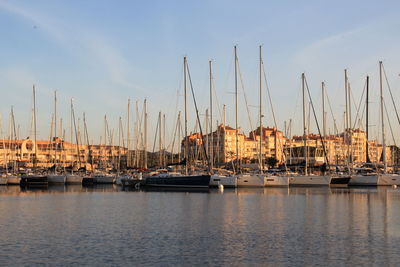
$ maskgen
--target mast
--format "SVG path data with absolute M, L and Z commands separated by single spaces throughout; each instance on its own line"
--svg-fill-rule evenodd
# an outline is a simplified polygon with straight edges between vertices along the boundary
M 189 143 L 187 131 L 188 126 L 187 110 L 187 83 L 186 79 L 187 73 L 186 75 L 187 69 L 187 60 L 185 55 L 184 60 L 184 115 L 185 135 L 185 148 L 184 152 L 185 162 L 185 174 L 188 175 L 188 161 L 189 161 L 188 157 L 188 153 Z
M 239 149 L 238 130 L 238 95 L 237 76 L 237 48 L 235 44 L 234 48 L 234 52 L 235 62 L 234 66 L 235 76 L 235 133 L 236 153 L 236 171 L 240 170 L 239 169 Z
M 167 167 L 166 158 L 166 146 L 165 148 L 166 140 L 165 138 L 166 134 L 166 129 L 165 131 L 166 123 L 166 117 L 164 112 L 163 117 L 163 141 L 162 145 L 163 143 L 162 149 L 163 147 L 163 154 L 162 152 L 163 158 L 163 163 L 165 167 Z
M 86 141 L 89 150 L 89 154 L 91 167 L 91 171 L 94 172 L 94 169 L 93 158 L 91 146 L 89 141 L 89 137 L 87 127 L 85 113 L 83 113 L 84 133 L 85 131 Z
M 368 144 L 369 136 L 369 99 L 369 77 L 367 74 L 366 83 L 366 162 L 369 163 L 370 163 L 369 152 L 369 142 Z
M 14 160 L 13 166 L 14 174 L 16 174 L 17 170 L 17 162 L 18 158 L 16 153 L 17 143 L 17 135 L 16 130 L 15 119 L 14 115 L 13 106 L 11 106 L 11 110 L 12 128 L 14 142 L 13 149 L 14 151 L 12 155 L 13 155 L 13 162 Z M 1 132 L 1 127 L 0 130 Z M 15 154 L 15 158 L 14 156 Z
M 324 140 L 326 136 L 326 121 L 325 104 L 325 84 L 326 83 L 322 82 L 322 114 L 323 130 L 323 136 Z
M 181 113 L 179 110 L 178 115 L 178 120 L 177 124 L 180 126 L 177 126 L 178 136 L 179 143 L 182 144 L 180 143 L 181 141 L 181 128 L 182 130 L 181 125 Z M 179 146 L 178 153 L 178 162 L 182 161 L 181 160 L 181 146 Z
M 302 88 L 303 106 L 303 140 L 304 148 L 303 153 L 304 151 L 305 165 L 305 175 L 308 175 L 308 155 L 306 151 L 307 147 L 307 133 L 306 120 L 305 101 L 305 75 L 303 72 L 301 77 L 302 79 Z
M 36 169 L 37 155 L 37 136 L 36 113 L 36 100 L 35 85 L 33 85 L 33 111 L 34 129 L 34 140 L 35 144 L 34 147 L 35 153 L 35 157 L 33 163 L 34 168 Z
M 160 110 L 158 118 L 159 132 L 159 165 L 161 169 L 163 167 L 162 156 L 162 126 L 161 116 L 161 112 Z
M 384 172 L 385 174 L 387 169 L 386 154 L 386 143 L 385 136 L 384 117 L 384 111 L 383 113 L 384 107 L 383 91 L 382 78 L 382 61 L 379 61 L 379 66 L 380 84 L 380 104 L 381 114 L 381 118 L 382 124 L 381 122 L 382 130 L 382 155 L 384 167 Z
M 147 110 L 147 101 L 145 98 L 144 103 L 144 136 L 144 168 L 147 168 L 147 121 L 148 117 Z
M 213 135 L 213 105 L 212 98 L 213 94 L 212 89 L 212 78 L 213 80 L 212 71 L 212 62 L 213 61 L 209 60 L 209 79 L 210 97 L 210 140 L 211 145 L 209 147 L 210 166 L 210 168 L 212 173 L 214 160 L 213 157 L 213 150 L 214 146 Z
M 54 140 L 55 148 L 54 146 L 55 163 L 55 172 L 56 174 L 57 166 L 57 92 L 55 89 L 54 94 L 54 128 Z
M 349 108 L 348 106 L 349 126 L 349 131 L 350 153 L 349 157 L 350 161 L 350 165 L 351 171 L 353 168 L 353 129 L 351 111 L 351 87 L 349 83 L 348 85 L 348 102 Z
M 260 173 L 264 172 L 263 171 L 264 166 L 262 148 L 263 134 L 262 116 L 263 118 L 262 111 L 262 47 L 260 44 L 259 49 L 259 126 L 260 132 L 259 145 L 260 149 L 259 149 L 260 169 Z
M 326 83 L 322 82 L 322 115 L 323 131 L 323 135 L 322 139 L 325 140 L 326 138 L 326 122 L 325 105 L 325 84 Z
M 79 141 L 77 129 L 75 120 L 75 116 L 73 106 L 73 98 L 71 98 L 71 113 L 72 115 L 73 125 L 75 132 L 76 145 L 78 160 L 79 168 L 81 167 L 80 150 L 79 145 Z
M 206 153 L 208 156 L 209 152 L 209 140 L 208 133 L 209 135 L 208 130 L 209 118 L 208 109 L 206 109 L 205 118 L 205 135 Z
M 129 152 L 130 146 L 130 98 L 128 98 L 127 116 L 127 148 Z
M 119 121 L 118 134 L 118 157 L 117 172 L 117 176 L 119 176 L 121 167 L 121 142 L 122 126 L 122 119 L 123 118 L 119 117 Z

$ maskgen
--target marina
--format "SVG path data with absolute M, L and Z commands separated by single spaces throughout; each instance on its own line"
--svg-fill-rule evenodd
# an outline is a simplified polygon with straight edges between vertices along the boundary
M 0 0 L 0 93 L 0 266 L 330 266 L 400 266 L 400 34 L 400 1 L 305 1 L 297 3 L 267 0 L 239 1 L 83 1 L 40 1 Z

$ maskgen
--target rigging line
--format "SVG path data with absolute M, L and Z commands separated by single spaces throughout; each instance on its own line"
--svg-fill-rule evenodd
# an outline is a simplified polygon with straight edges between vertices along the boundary
M 154 155 L 156 143 L 158 133 L 159 125 L 159 120 L 157 120 L 157 124 L 156 127 L 154 140 L 153 145 L 152 151 L 153 153 L 153 162 L 154 160 L 155 155 Z M 154 162 L 153 163 L 154 165 Z
M 391 98 L 392 102 L 393 105 L 395 110 L 397 119 L 400 125 L 400 119 L 397 109 L 391 89 L 386 73 L 385 69 L 383 64 L 382 63 L 383 71 L 385 78 L 388 88 Z
M 360 119 L 359 117 L 359 113 L 361 105 L 363 102 L 365 105 L 365 101 L 363 101 L 365 92 L 366 92 L 366 82 L 365 80 L 364 86 L 360 100 L 360 101 L 357 107 L 357 110 L 354 123 L 353 128 L 353 130 L 356 126 L 358 119 Z M 353 98 L 353 102 L 355 102 L 353 93 L 351 89 L 351 97 Z M 357 103 L 353 103 L 355 104 Z
M 223 114 L 221 110 L 219 102 L 218 97 L 216 90 L 216 88 L 214 79 L 214 75 L 212 75 L 212 90 L 214 94 L 218 111 L 219 115 L 220 121 L 223 121 Z
M 297 91 L 296 103 L 295 108 L 293 111 L 293 113 L 291 117 L 294 120 L 297 113 L 298 107 L 299 109 L 300 104 L 301 100 L 300 102 L 301 87 L 301 83 L 300 82 L 300 86 Z
M 248 103 L 247 96 L 245 92 L 245 90 L 242 75 L 240 68 L 239 61 L 238 57 L 237 59 L 238 65 L 237 63 L 239 75 L 241 86 L 243 92 L 246 108 L 248 116 L 248 117 L 249 122 L 250 126 L 251 131 L 253 128 L 252 119 L 251 121 L 251 116 Z
M 312 109 L 315 121 L 320 137 L 322 136 L 321 133 L 319 125 L 316 114 L 312 100 L 309 89 L 307 79 L 304 77 L 305 82 L 308 94 L 309 99 L 309 103 L 311 104 Z M 326 160 L 327 165 L 329 166 L 329 162 L 326 151 L 325 143 L 323 138 L 320 138 L 321 140 L 322 145 L 324 154 L 324 156 Z
M 283 148 L 283 144 L 281 144 L 281 140 L 279 139 L 278 139 L 277 134 L 278 128 L 274 110 L 271 94 L 270 90 L 266 76 L 265 66 L 262 58 L 261 61 L 261 62 L 264 79 L 269 100 L 271 109 L 271 111 L 273 118 L 276 131 L 275 132 L 275 137 L 278 141 L 279 143 L 279 147 L 282 147 L 282 151 L 284 166 L 287 171 L 286 158 L 285 152 Z M 275 158 L 277 158 L 277 148 L 275 151 Z M 261 135 L 261 132 L 260 133 Z
M 176 134 L 179 126 L 178 125 L 179 121 L 178 123 L 178 118 L 177 118 L 175 127 L 174 128 L 173 141 L 171 145 L 171 153 L 173 154 L 174 150 L 175 143 L 176 139 Z M 169 148 L 170 146 L 166 147 Z
M 267 81 L 266 74 L 263 61 L 262 62 L 264 78 L 265 83 L 268 95 L 270 105 L 271 109 L 271 111 L 275 126 L 277 129 L 277 123 L 275 114 L 272 100 L 270 89 Z
M 139 147 L 143 147 L 144 141 L 144 137 L 142 133 L 142 126 L 144 118 L 145 112 L 144 108 L 142 108 L 141 113 L 139 117 L 138 122 L 139 125 L 137 126 L 138 130 L 138 132 L 137 134 L 139 135 L 137 145 Z M 140 109 L 139 106 L 138 109 Z
M 335 134 L 338 134 L 338 129 L 336 119 L 333 112 L 330 100 L 328 94 L 327 90 L 326 89 L 325 93 L 328 104 L 330 111 L 334 124 L 334 128 Z
M 386 116 L 386 118 L 389 125 L 390 131 L 391 131 L 391 135 L 393 140 L 394 145 L 396 146 L 396 143 L 392 127 L 391 122 L 390 123 L 387 107 L 385 101 L 384 102 L 384 106 L 386 113 L 387 118 Z
M 197 119 L 199 126 L 200 134 L 202 142 L 202 146 L 205 156 L 206 161 L 208 166 L 209 171 L 210 169 L 210 164 L 206 150 L 203 140 L 203 133 L 200 120 L 199 115 L 198 109 L 193 87 L 190 73 L 188 64 L 186 64 L 187 71 L 191 90 L 193 99 L 196 112 Z

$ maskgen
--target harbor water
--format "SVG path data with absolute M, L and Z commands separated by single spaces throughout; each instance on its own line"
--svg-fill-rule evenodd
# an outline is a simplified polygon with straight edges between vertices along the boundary
M 126 265 L 171 266 L 211 265 L 216 266 L 258 266 L 335 265 L 363 265 L 400 266 L 400 190 L 391 187 L 353 188 L 283 188 L 240 189 L 180 192 L 162 191 L 125 191 L 113 185 L 88 188 L 80 186 L 57 186 L 46 189 L 23 190 L 16 186 L 0 187 L 0 265 L 58 265 L 122 266 Z

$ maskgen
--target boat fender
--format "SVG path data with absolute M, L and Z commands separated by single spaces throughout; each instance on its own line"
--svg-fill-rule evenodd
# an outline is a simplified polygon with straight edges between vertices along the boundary
M 140 183 L 136 183 L 135 185 L 135 189 L 139 189 L 140 187 Z

